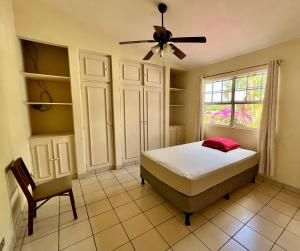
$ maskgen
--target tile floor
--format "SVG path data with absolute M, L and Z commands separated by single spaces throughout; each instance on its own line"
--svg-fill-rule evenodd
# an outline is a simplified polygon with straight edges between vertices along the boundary
M 47 251 L 62 250 L 69 251 L 82 250 L 87 251 L 128 250 L 149 251 L 172 250 L 176 251 L 211 250 L 233 251 L 242 250 L 255 250 L 259 251 L 270 250 L 300 250 L 300 195 L 293 193 L 271 184 L 259 181 L 255 184 L 249 184 L 232 193 L 229 200 L 221 199 L 212 205 L 193 215 L 191 219 L 191 226 L 185 227 L 183 214 L 177 210 L 156 193 L 150 185 L 140 186 L 139 168 L 136 164 L 124 169 L 104 172 L 81 179 L 72 181 L 78 215 L 78 219 L 74 221 L 68 197 L 63 197 L 51 200 L 39 210 L 34 225 L 34 232 L 33 236 L 27 236 L 26 231 L 27 219 L 25 219 L 18 235 L 15 250 L 30 251 L 38 250 Z

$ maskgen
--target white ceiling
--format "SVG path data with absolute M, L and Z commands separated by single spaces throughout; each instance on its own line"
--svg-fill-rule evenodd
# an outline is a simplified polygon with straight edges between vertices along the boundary
M 168 6 L 168 10 L 165 16 L 165 27 L 171 31 L 174 36 L 207 36 L 207 44 L 177 44 L 188 56 L 181 63 L 183 67 L 192 68 L 212 63 L 243 54 L 300 37 L 300 0 L 163 0 Z M 152 39 L 153 29 L 152 25 L 161 25 L 161 16 L 156 7 L 159 1 L 152 0 L 38 0 L 83 22 L 109 34 L 118 41 Z M 147 53 L 152 44 L 122 46 L 136 46 L 142 48 Z

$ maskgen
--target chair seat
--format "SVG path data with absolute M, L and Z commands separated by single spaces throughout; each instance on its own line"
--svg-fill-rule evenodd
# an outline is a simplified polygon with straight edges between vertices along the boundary
M 60 178 L 54 179 L 48 182 L 43 183 L 37 186 L 33 193 L 33 197 L 35 201 L 39 201 L 41 200 L 50 198 L 68 191 L 72 189 L 72 178 L 69 174 L 69 176 L 65 176 Z

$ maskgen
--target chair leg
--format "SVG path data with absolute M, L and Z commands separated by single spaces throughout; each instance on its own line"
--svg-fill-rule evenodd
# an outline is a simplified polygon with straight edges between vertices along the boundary
M 33 205 L 33 217 L 36 218 L 37 207 L 37 203 L 35 202 Z
M 77 219 L 78 218 L 77 215 L 75 204 L 73 192 L 71 189 L 69 192 L 70 200 L 73 212 L 74 219 Z
M 34 212 L 35 208 L 34 210 L 34 206 L 33 204 L 29 204 L 28 207 L 28 235 L 32 235 L 33 233 L 33 224 Z

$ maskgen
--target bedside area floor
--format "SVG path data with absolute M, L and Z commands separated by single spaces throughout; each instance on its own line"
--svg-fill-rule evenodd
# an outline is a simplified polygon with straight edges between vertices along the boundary
M 191 226 L 185 226 L 183 214 L 163 199 L 149 184 L 140 185 L 139 165 L 133 165 L 120 170 L 107 171 L 72 181 L 78 217 L 74 222 L 68 196 L 52 199 L 38 210 L 34 223 L 34 230 L 33 235 L 27 237 L 27 219 L 25 218 L 17 237 L 17 241 L 14 250 L 31 251 L 39 250 L 48 251 L 62 250 L 69 251 L 81 250 L 92 251 L 123 250 L 151 251 L 170 250 L 178 251 L 207 250 L 220 250 L 224 251 L 251 250 L 263 251 L 268 250 L 296 250 L 300 245 L 300 195 L 286 190 L 279 186 L 258 180 L 256 184 L 249 184 L 232 193 L 229 200 L 221 199 L 191 217 Z

